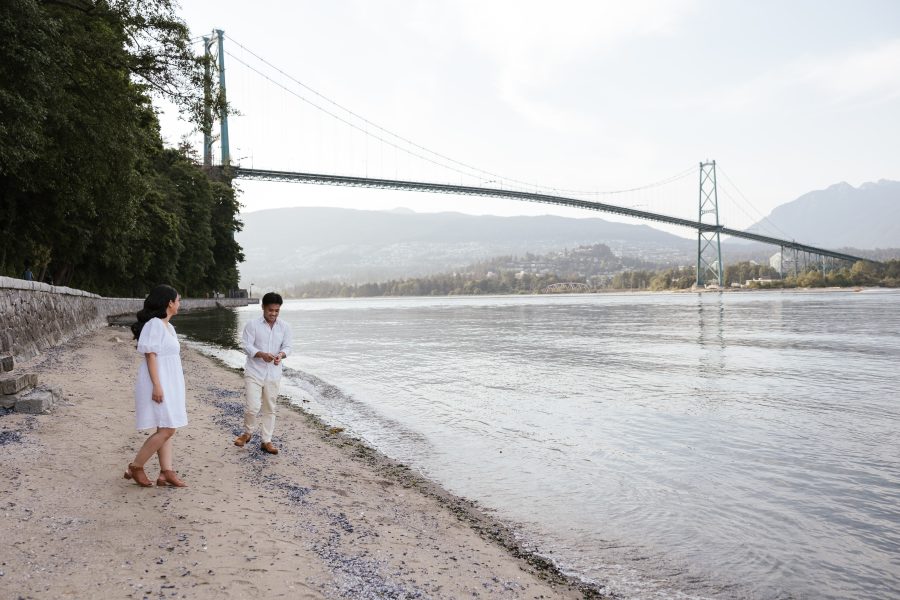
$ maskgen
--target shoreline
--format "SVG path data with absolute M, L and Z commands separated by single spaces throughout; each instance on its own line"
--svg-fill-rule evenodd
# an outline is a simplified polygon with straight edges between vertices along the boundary
M 344 433 L 343 428 L 331 426 L 323 421 L 321 417 L 308 411 L 284 394 L 280 394 L 278 400 L 281 411 L 292 411 L 305 420 L 310 427 L 318 431 L 322 440 L 352 454 L 354 458 L 361 460 L 380 474 L 394 478 L 405 488 L 410 488 L 434 499 L 466 523 L 483 538 L 504 547 L 514 558 L 523 560 L 535 569 L 540 571 L 540 577 L 558 585 L 564 585 L 578 589 L 583 599 L 608 598 L 599 587 L 577 577 L 565 574 L 553 561 L 528 548 L 519 541 L 515 533 L 515 526 L 496 518 L 479 508 L 478 502 L 455 494 L 447 490 L 438 483 L 418 473 L 408 465 L 390 457 L 358 438 Z M 222 369 L 243 377 L 242 369 L 230 366 L 222 359 L 193 348 L 191 352 L 196 352 Z M 279 412 L 279 420 L 283 412 Z
M 900 288 L 879 286 L 828 286 L 826 287 L 799 287 L 787 288 L 781 287 L 737 288 L 725 287 L 714 289 L 693 289 L 689 288 L 679 289 L 654 290 L 646 289 L 607 289 L 582 292 L 541 293 L 474 294 L 440 295 L 425 295 L 421 296 L 405 295 L 359 296 L 312 296 L 308 297 L 284 296 L 285 301 L 353 300 L 394 299 L 418 299 L 422 298 L 435 299 L 496 298 L 519 297 L 565 297 L 617 295 L 661 295 L 684 294 L 740 293 L 779 292 L 805 293 L 864 292 L 878 290 L 887 291 L 896 290 Z
M 272 458 L 258 449 L 258 437 L 241 450 L 231 443 L 241 423 L 243 388 L 240 372 L 183 344 L 190 424 L 175 437 L 175 467 L 191 487 L 184 489 L 139 488 L 120 475 L 147 433 L 133 431 L 133 380 L 139 358 L 126 331 L 111 326 L 77 338 L 17 368 L 38 374 L 43 383 L 61 388 L 65 400 L 48 415 L 0 414 L 0 463 L 5 474 L 0 487 L 7 540 L 0 551 L 0 583 L 17 596 L 78 597 L 85 595 L 141 597 L 145 595 L 215 597 L 236 591 L 271 597 L 348 598 L 445 598 L 485 596 L 511 598 L 604 598 L 602 589 L 562 573 L 553 563 L 521 545 L 510 527 L 480 510 L 476 503 L 454 495 L 356 439 L 335 431 L 316 416 L 281 400 L 275 439 L 282 453 Z M 146 467 L 152 480 L 156 473 L 155 458 Z

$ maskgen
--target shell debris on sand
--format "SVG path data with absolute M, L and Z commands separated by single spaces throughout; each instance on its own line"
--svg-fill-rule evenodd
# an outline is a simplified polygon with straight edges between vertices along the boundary
M 34 366 L 43 381 L 62 387 L 70 400 L 53 414 L 27 418 L 16 414 L 0 416 L 0 432 L 9 451 L 0 453 L 0 487 L 4 503 L 4 544 L 0 545 L 2 588 L 24 597 L 69 597 L 74 589 L 92 597 L 121 597 L 124 590 L 136 597 L 178 594 L 190 598 L 252 597 L 365 598 L 571 598 L 598 597 L 595 591 L 520 552 L 510 531 L 473 506 L 358 441 L 340 434 L 313 416 L 280 403 L 274 441 L 282 452 L 276 457 L 259 450 L 258 435 L 243 449 L 232 444 L 243 423 L 243 382 L 240 374 L 182 345 L 190 423 L 173 438 L 175 467 L 190 488 L 141 488 L 122 478 L 122 470 L 147 437 L 134 429 L 133 376 L 142 358 L 134 351 L 124 352 L 109 330 L 99 330 L 50 351 Z M 159 466 L 154 457 L 145 465 L 152 480 Z

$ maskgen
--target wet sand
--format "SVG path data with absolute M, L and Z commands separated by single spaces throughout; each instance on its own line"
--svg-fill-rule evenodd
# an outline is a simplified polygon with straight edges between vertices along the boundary
M 0 598 L 221 598 L 225 596 L 267 598 L 568 598 L 601 597 L 596 590 L 560 575 L 551 565 L 519 547 L 509 529 L 479 511 L 476 505 L 456 497 L 360 443 L 332 430 L 311 416 L 281 405 L 274 440 L 282 453 L 273 457 L 260 451 L 258 435 L 243 449 L 232 445 L 242 423 L 242 376 L 187 347 L 182 347 L 190 423 L 175 436 L 175 468 L 190 488 L 141 488 L 123 478 L 123 470 L 149 433 L 134 431 L 133 381 L 140 358 L 127 330 L 108 327 L 51 350 L 17 370 L 38 372 L 41 383 L 59 387 L 64 399 L 50 414 L 35 416 L 12 413 L 0 415 L 0 503 L 3 539 L 0 543 Z M 159 469 L 154 457 L 145 467 L 152 481 Z

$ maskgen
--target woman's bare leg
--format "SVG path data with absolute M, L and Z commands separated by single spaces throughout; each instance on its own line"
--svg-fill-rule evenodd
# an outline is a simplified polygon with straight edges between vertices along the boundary
M 173 445 L 174 429 L 173 433 L 160 447 L 157 452 L 159 460 L 160 468 L 163 471 L 173 469 Z
M 133 464 L 136 466 L 143 467 L 152 455 L 158 453 L 162 447 L 167 443 L 176 432 L 176 428 L 158 428 L 156 432 L 147 438 L 138 452 Z M 170 452 L 169 457 L 171 462 L 171 445 L 169 445 Z

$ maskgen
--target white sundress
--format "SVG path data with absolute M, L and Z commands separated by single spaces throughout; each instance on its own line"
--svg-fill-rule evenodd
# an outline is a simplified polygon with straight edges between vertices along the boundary
M 178 428 L 187 425 L 184 375 L 180 357 L 180 345 L 174 328 L 171 324 L 167 325 L 160 318 L 152 318 L 143 326 L 138 342 L 137 350 L 143 357 L 138 372 L 135 388 L 135 403 L 136 425 L 138 430 L 157 427 Z M 157 354 L 158 375 L 163 391 L 163 402 L 157 403 L 152 400 L 153 385 L 150 377 L 145 354 L 153 352 Z

